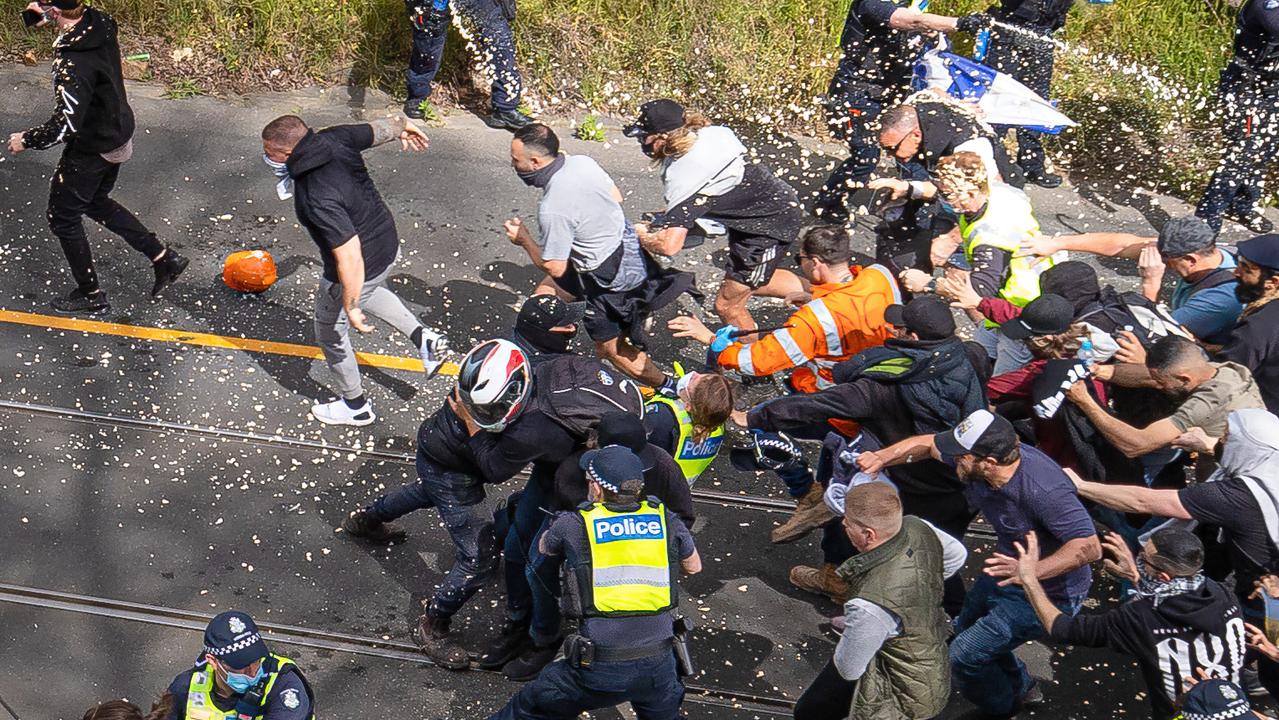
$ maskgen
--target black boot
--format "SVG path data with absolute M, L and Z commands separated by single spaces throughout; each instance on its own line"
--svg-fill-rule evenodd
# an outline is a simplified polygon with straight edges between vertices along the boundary
M 558 639 L 545 646 L 530 643 L 520 656 L 506 665 L 502 671 L 508 680 L 523 682 L 531 680 L 537 676 L 544 667 L 553 661 L 559 650 L 561 643 Z
M 491 641 L 481 654 L 478 661 L 478 665 L 481 669 L 490 670 L 500 670 L 510 662 L 519 656 L 523 650 L 531 644 L 528 622 L 507 619 L 504 623 L 498 637 Z
M 447 669 L 454 670 L 469 669 L 469 656 L 465 649 L 452 641 L 449 635 L 450 618 L 433 617 L 429 613 L 423 615 L 416 631 L 416 639 L 425 654 L 436 664 Z
M 155 281 L 151 292 L 152 296 L 157 296 L 166 288 L 175 282 L 188 265 L 190 261 L 171 248 L 166 248 L 165 252 L 159 260 L 153 262 Z
M 55 298 L 50 304 L 55 311 L 62 314 L 91 314 L 109 311 L 110 307 L 105 292 L 99 289 L 90 293 L 77 289 L 62 298 Z
M 401 528 L 395 525 L 383 522 L 375 517 L 369 509 L 361 509 L 350 514 L 342 523 L 341 527 L 343 531 L 351 537 L 379 544 L 398 544 L 404 542 L 407 538 L 407 533 Z
M 525 115 L 518 110 L 510 110 L 502 111 L 494 110 L 490 115 L 483 118 L 484 123 L 493 129 L 504 129 L 512 131 L 518 130 L 534 122 L 529 116 Z

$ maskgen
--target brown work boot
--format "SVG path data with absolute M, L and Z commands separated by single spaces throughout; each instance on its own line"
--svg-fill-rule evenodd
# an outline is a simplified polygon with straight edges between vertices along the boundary
M 824 488 L 820 483 L 814 482 L 807 493 L 798 499 L 796 508 L 791 517 L 782 525 L 772 530 L 771 541 L 776 544 L 793 542 L 802 538 L 814 529 L 827 522 L 835 516 L 826 505 L 823 498 Z
M 461 670 L 469 668 L 470 663 L 469 656 L 465 649 L 458 645 L 449 634 L 450 618 L 433 617 L 425 613 L 421 618 L 415 634 L 416 641 L 426 655 L 439 666 L 452 670 Z
M 847 582 L 837 575 L 835 565 L 831 563 L 824 563 L 821 568 L 817 568 L 806 566 L 796 566 L 791 569 L 789 578 L 791 583 L 798 588 L 805 591 L 826 596 L 834 602 L 841 605 L 848 601 L 849 589 Z

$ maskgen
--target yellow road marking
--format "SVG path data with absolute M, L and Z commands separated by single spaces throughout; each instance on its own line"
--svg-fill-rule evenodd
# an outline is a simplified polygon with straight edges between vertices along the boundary
M 322 350 L 314 346 L 169 329 L 98 321 L 72 317 L 55 316 L 0 309 L 0 322 L 5 322 L 44 328 L 135 338 L 144 340 L 275 354 L 312 359 L 323 359 Z M 356 352 L 358 364 L 387 369 L 417 372 L 425 372 L 420 358 L 394 356 L 374 353 Z M 459 366 L 449 361 L 440 368 L 439 374 L 456 376 Z

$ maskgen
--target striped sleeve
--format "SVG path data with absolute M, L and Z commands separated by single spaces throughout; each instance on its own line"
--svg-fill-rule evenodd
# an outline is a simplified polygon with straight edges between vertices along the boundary
M 752 344 L 734 343 L 719 354 L 719 364 L 724 367 L 737 370 L 745 375 L 765 376 L 805 364 L 818 355 L 825 348 L 826 334 L 811 307 L 817 300 L 792 315 L 788 323 L 792 327 L 775 330 Z

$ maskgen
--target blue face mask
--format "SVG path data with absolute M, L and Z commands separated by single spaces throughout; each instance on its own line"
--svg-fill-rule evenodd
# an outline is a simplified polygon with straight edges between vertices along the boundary
M 691 372 L 682 376 L 677 380 L 676 387 L 676 395 L 680 397 L 684 397 L 694 378 L 699 373 Z
M 947 213 L 954 216 L 958 217 L 959 213 L 952 205 L 945 200 L 939 197 L 939 203 L 942 210 Z
M 231 690 L 237 694 L 242 694 L 246 692 L 256 685 L 264 677 L 264 672 L 260 663 L 256 674 L 252 676 L 240 673 L 235 673 L 227 671 L 225 682 Z

